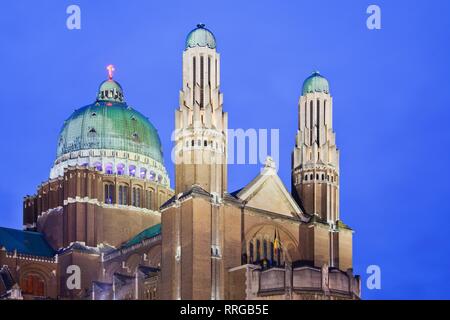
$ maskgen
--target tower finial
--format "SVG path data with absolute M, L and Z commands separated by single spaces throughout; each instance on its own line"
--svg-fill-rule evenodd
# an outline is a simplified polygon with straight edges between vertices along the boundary
M 201 23 L 197 24 L 197 27 L 200 28 L 204 28 L 205 26 L 205 24 L 204 23 Z
M 112 80 L 113 78 L 113 73 L 115 70 L 114 65 L 110 64 L 111 65 L 108 65 L 106 69 L 108 70 L 108 74 L 109 80 Z

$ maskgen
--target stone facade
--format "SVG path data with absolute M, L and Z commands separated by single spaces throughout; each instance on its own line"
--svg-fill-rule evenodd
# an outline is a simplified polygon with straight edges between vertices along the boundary
M 78 241 L 94 247 L 101 244 L 106 244 L 116 247 L 145 229 L 154 225 L 160 223 L 159 207 L 173 195 L 173 190 L 155 182 L 144 179 L 114 174 L 106 174 L 99 172 L 93 168 L 77 166 L 66 168 L 63 176 L 48 181 L 39 186 L 36 196 L 25 196 L 23 207 L 24 211 L 24 226 L 26 230 L 35 230 L 44 234 L 52 247 L 56 250 Z M 113 195 L 110 204 L 104 191 L 107 186 L 112 186 Z M 122 198 L 123 202 L 119 204 L 119 195 L 120 187 L 125 187 Z M 139 203 L 133 203 L 133 193 L 139 193 Z
M 140 150 L 139 137 L 134 128 L 140 125 L 138 132 L 159 143 L 159 137 L 152 136 L 156 130 L 142 117 L 125 104 L 121 86 L 110 78 L 101 85 L 98 101 L 86 109 L 78 110 L 70 119 L 76 123 L 66 123 L 58 148 L 70 148 L 70 152 L 58 156 L 48 181 L 39 186 L 35 195 L 25 197 L 23 205 L 23 234 L 0 228 L 0 298 L 15 299 L 195 299 L 245 299 L 252 300 L 275 299 L 301 300 L 308 299 L 360 299 L 360 279 L 352 271 L 352 230 L 342 222 L 339 213 L 339 155 L 332 126 L 332 101 L 327 80 L 315 72 L 305 83 L 299 104 L 299 127 L 292 157 L 292 194 L 279 178 L 275 162 L 269 156 L 259 175 L 237 192 L 227 192 L 227 140 L 228 118 L 223 109 L 223 96 L 220 90 L 220 56 L 216 49 L 215 36 L 201 24 L 188 35 L 183 54 L 183 83 L 175 119 L 175 191 L 171 190 L 163 163 L 148 156 L 159 152 L 159 146 L 143 145 L 146 155 L 133 154 L 130 150 Z M 113 128 L 115 132 L 125 132 L 123 137 L 109 137 L 106 128 L 83 128 L 80 116 L 95 124 L 100 115 L 124 129 Z M 89 146 L 96 133 L 101 133 L 102 150 L 72 150 L 76 145 Z M 130 140 L 134 146 L 114 151 L 107 149 L 109 141 L 114 141 L 113 147 Z M 107 112 L 112 106 L 125 122 Z M 77 268 L 81 271 L 78 283 L 72 277 Z M 142 166 L 140 174 L 135 173 L 138 161 Z M 160 172 L 161 179 L 155 179 L 155 172 Z M 80 137 L 74 136 L 80 130 Z

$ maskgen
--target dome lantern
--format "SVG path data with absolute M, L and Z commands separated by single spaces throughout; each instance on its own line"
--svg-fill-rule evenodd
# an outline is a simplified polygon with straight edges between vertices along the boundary
M 123 90 L 120 84 L 113 79 L 113 73 L 115 69 L 113 65 L 108 65 L 106 69 L 108 70 L 108 79 L 101 83 L 98 92 L 97 97 L 97 101 L 122 102 L 124 102 Z

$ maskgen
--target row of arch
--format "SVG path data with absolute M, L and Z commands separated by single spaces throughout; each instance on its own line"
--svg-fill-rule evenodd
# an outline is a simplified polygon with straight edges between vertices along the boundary
M 264 268 L 279 267 L 283 267 L 285 263 L 285 258 L 282 245 L 279 241 L 278 244 L 274 243 L 278 240 L 254 239 L 249 242 L 247 248 L 247 252 L 243 254 L 242 259 L 243 264 L 253 264 L 260 265 Z
M 104 183 L 104 203 L 109 204 L 130 205 L 135 207 L 144 208 L 152 210 L 156 210 L 160 205 L 168 199 L 163 193 L 158 193 L 158 199 L 155 198 L 156 191 L 152 189 L 144 189 L 139 186 L 134 186 L 130 188 L 128 185 L 121 184 L 117 186 L 112 183 Z M 156 206 L 152 204 L 157 201 Z
M 164 181 L 164 177 L 160 174 L 157 175 L 153 170 L 149 171 L 143 167 L 139 168 L 134 165 L 129 165 L 127 168 L 125 164 L 120 163 L 115 166 L 111 163 L 106 163 L 104 169 L 101 162 L 96 162 L 93 166 L 99 171 L 103 172 L 110 175 L 116 174 L 119 175 L 126 175 L 143 179 L 147 179 L 151 181 L 162 182 Z M 83 165 L 87 166 L 88 164 Z
M 303 180 L 306 181 L 315 181 L 313 180 L 320 181 L 328 181 L 333 183 L 334 182 L 338 183 L 338 177 L 336 176 L 323 173 L 317 173 L 315 174 L 311 173 L 309 174 L 305 174 Z
M 210 148 L 219 150 L 224 151 L 222 145 L 219 145 L 219 143 L 212 140 L 208 141 L 209 140 L 204 140 L 198 139 L 197 141 L 193 140 L 186 140 L 185 145 L 186 148 L 193 147 L 210 147 Z

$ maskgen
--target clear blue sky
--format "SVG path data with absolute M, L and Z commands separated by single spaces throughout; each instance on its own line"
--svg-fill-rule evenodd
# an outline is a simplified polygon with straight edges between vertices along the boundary
M 296 130 L 297 105 L 303 80 L 316 68 L 329 79 L 334 100 L 334 123 L 341 155 L 341 215 L 344 221 L 356 230 L 354 241 L 354 268 L 363 278 L 363 295 L 364 299 L 393 298 L 450 298 L 450 245 L 448 230 L 450 170 L 446 167 L 450 160 L 450 79 L 450 1 L 379 1 L 348 0 L 338 1 L 265 1 L 205 1 L 91 0 L 77 1 L 55 0 L 25 1 L 2 1 L 0 13 L 0 73 L 1 95 L 0 139 L 2 176 L 0 180 L 0 225 L 20 228 L 22 219 L 22 196 L 34 193 L 38 184 L 47 179 L 56 151 L 57 135 L 64 121 L 74 109 L 93 102 L 100 81 L 105 79 L 105 65 L 112 63 L 116 66 L 116 79 L 123 85 L 128 103 L 149 117 L 159 131 L 165 152 L 166 164 L 172 178 L 174 171 L 170 162 L 171 134 L 181 81 L 181 58 L 186 34 L 201 21 L 215 33 L 222 58 L 222 88 L 230 128 L 280 128 L 281 142 L 280 177 L 290 187 L 290 157 Z M 238 189 L 247 183 L 258 173 L 259 165 L 240 166 L 232 165 L 229 171 L 230 190 Z M 365 289 L 366 267 L 374 263 L 382 268 L 382 290 L 372 291 Z M 366 7 L 377 3 L 382 9 L 382 31 L 371 31 L 366 28 Z M 66 27 L 66 8 L 71 4 L 81 5 L 82 29 L 70 31 Z

